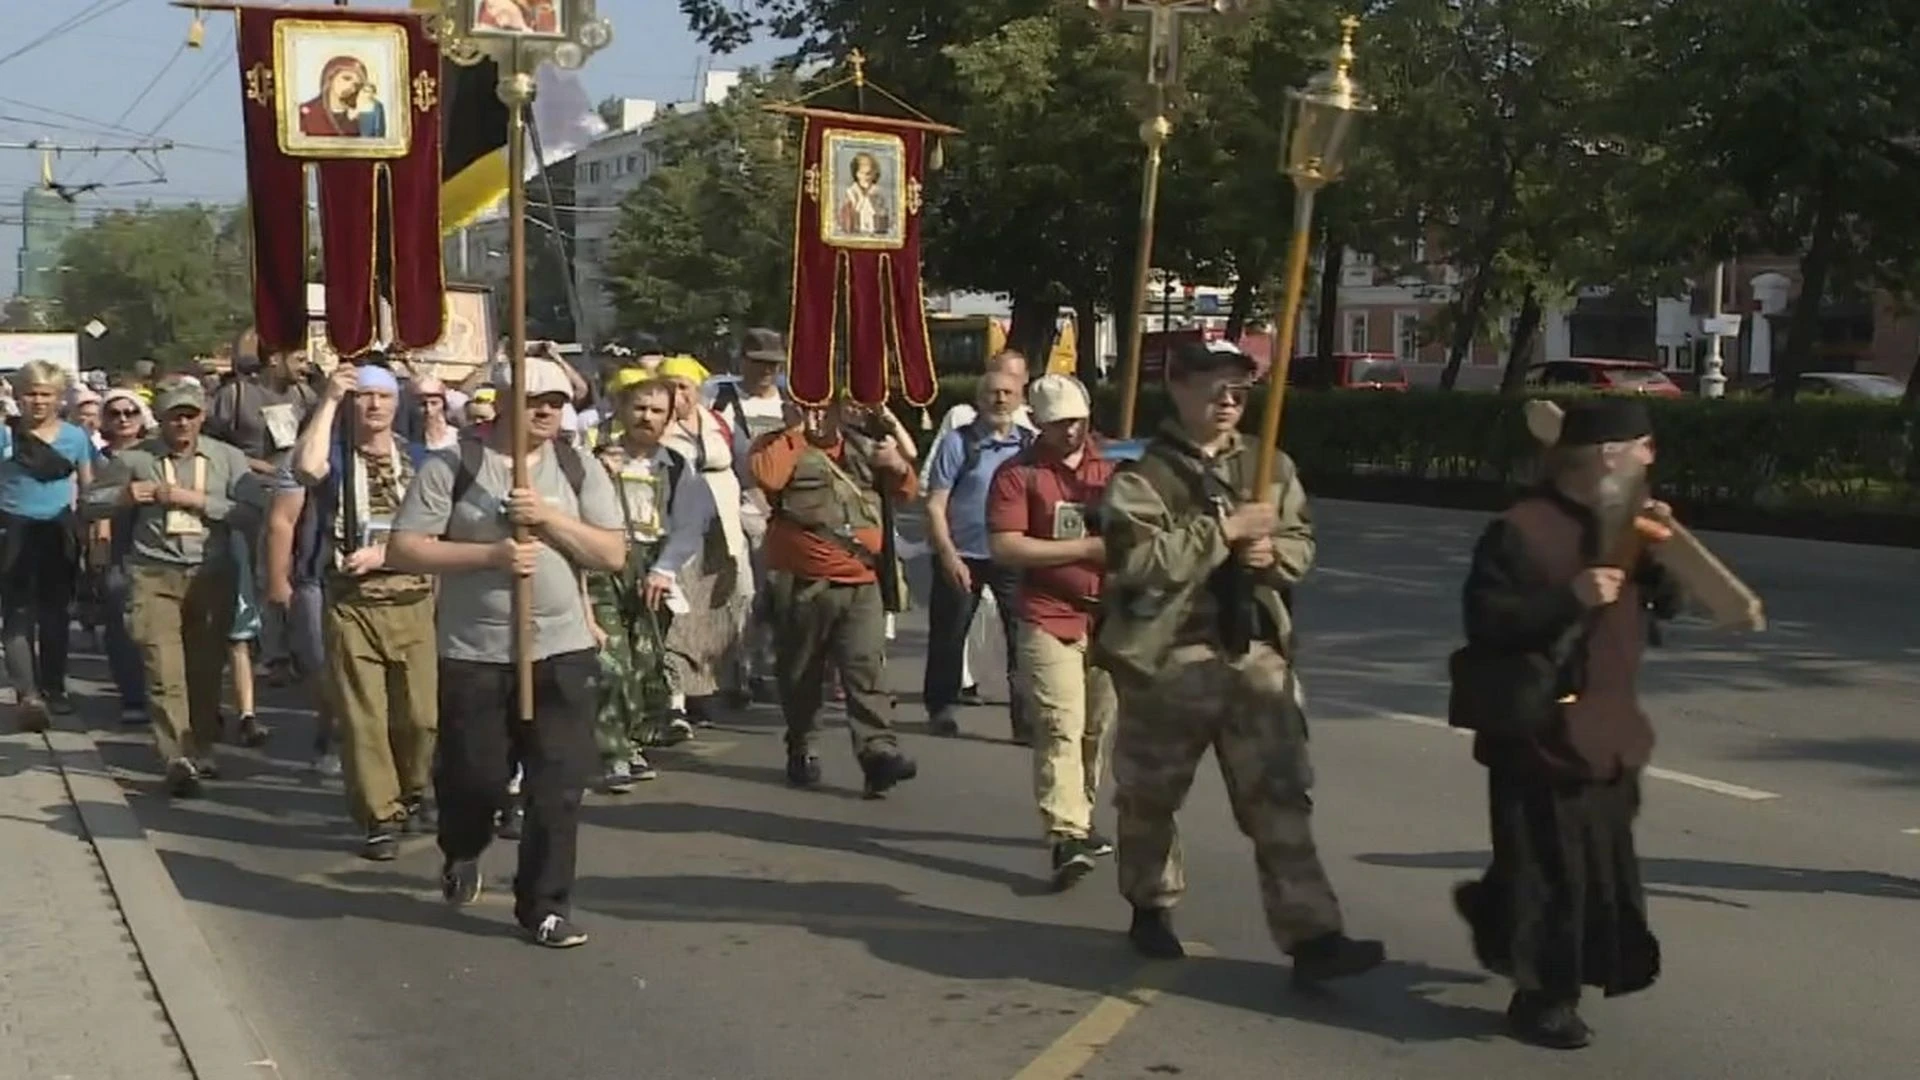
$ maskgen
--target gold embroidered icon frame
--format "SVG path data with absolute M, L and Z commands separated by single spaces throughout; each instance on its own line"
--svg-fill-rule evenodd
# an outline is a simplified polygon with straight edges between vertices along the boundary
M 411 152 L 415 89 L 407 33 L 400 25 L 358 22 L 282 19 L 274 25 L 274 70 L 270 79 L 255 80 L 249 72 L 249 97 L 257 81 L 272 88 L 279 149 L 289 156 L 313 159 L 359 159 L 386 160 L 404 158 Z M 303 130 L 302 115 L 307 106 L 326 102 L 330 69 L 341 63 L 358 63 L 378 112 L 378 133 L 343 135 L 314 135 Z M 437 87 L 425 88 L 437 97 Z
M 818 207 L 821 242 L 836 248 L 894 251 L 905 246 L 906 220 L 920 209 L 910 197 L 905 142 L 898 136 L 877 131 L 827 127 L 821 131 L 821 166 L 816 177 L 808 178 Z M 849 212 L 855 184 L 854 164 L 863 160 L 872 161 L 879 175 L 870 191 L 884 201 L 885 226 L 869 231 L 860 229 Z

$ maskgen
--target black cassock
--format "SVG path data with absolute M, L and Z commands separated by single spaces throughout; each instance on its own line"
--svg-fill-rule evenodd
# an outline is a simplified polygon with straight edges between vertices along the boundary
M 1576 1002 L 1584 985 L 1614 996 L 1646 989 L 1660 974 L 1660 948 L 1647 922 L 1645 895 L 1631 830 L 1640 805 L 1639 772 L 1629 769 L 1612 778 L 1594 779 L 1550 763 L 1578 758 L 1550 732 L 1536 741 L 1477 735 L 1474 757 L 1489 768 L 1489 803 L 1493 860 L 1482 879 L 1459 886 L 1455 904 L 1471 927 L 1476 957 L 1487 970 L 1512 978 L 1517 988 L 1553 1001 Z M 1497 520 L 1479 540 L 1465 590 L 1469 637 L 1490 633 L 1511 640 L 1517 630 L 1527 637 L 1536 626 L 1551 636 L 1564 626 L 1565 593 L 1546 584 L 1528 556 L 1517 528 Z M 1650 560 L 1635 575 L 1652 613 L 1667 617 L 1677 606 L 1678 592 Z

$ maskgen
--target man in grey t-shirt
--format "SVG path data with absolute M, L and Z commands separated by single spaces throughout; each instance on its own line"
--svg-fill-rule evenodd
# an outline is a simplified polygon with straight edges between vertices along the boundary
M 514 758 L 523 766 L 526 821 L 515 884 L 515 917 L 539 945 L 570 948 L 587 940 L 570 922 L 579 810 L 585 786 L 599 765 L 593 730 L 599 660 L 580 581 L 583 570 L 619 571 L 625 559 L 624 517 L 605 469 L 554 441 L 573 387 L 557 363 L 536 357 L 528 360 L 530 490 L 511 488 L 512 458 L 506 453 L 509 425 L 499 424 L 488 443 L 469 441 L 423 462 L 394 521 L 386 553 L 389 568 L 440 577 L 438 596 L 440 763 L 436 780 L 443 893 L 452 904 L 470 903 L 480 895 L 479 857 L 493 837 L 496 817 L 508 804 L 507 788 Z M 512 594 L 516 575 L 531 578 L 534 719 L 529 725 L 518 718 Z M 528 526 L 534 539 L 524 543 L 512 539 L 515 524 Z

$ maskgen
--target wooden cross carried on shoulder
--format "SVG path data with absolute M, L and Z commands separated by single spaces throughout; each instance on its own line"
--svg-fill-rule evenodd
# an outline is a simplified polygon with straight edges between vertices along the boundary
M 1149 27 L 1148 80 L 1153 87 L 1163 91 L 1177 83 L 1181 22 L 1184 17 L 1226 13 L 1239 7 L 1243 0 L 1087 0 L 1091 9 L 1104 15 L 1146 15 Z

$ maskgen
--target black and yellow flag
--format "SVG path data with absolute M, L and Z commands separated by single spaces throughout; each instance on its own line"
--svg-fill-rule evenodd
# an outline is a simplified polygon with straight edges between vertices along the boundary
M 506 195 L 509 185 L 507 162 L 507 109 L 497 96 L 498 66 L 490 59 L 469 67 L 442 60 L 441 70 L 443 131 L 441 203 L 441 228 L 444 235 L 466 226 Z M 440 0 L 411 0 L 415 10 L 440 10 Z

